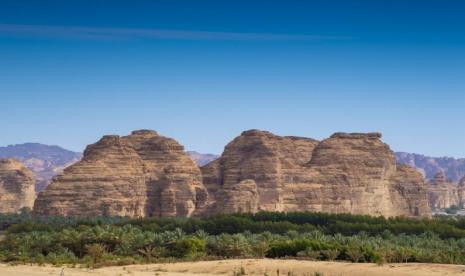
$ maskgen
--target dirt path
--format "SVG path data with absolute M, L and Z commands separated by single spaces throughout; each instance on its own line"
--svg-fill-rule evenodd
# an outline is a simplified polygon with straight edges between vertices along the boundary
M 358 264 L 334 262 L 322 262 L 287 260 L 251 260 L 233 260 L 177 263 L 167 264 L 138 265 L 119 267 L 109 267 L 92 270 L 80 268 L 61 268 L 46 266 L 37 266 L 25 265 L 13 266 L 4 264 L 0 264 L 0 276 L 31 276 L 54 275 L 61 275 L 62 269 L 65 276 L 95 276 L 99 275 L 106 276 L 129 275 L 153 275 L 167 276 L 232 275 L 234 271 L 238 271 L 243 267 L 248 275 L 262 275 L 276 276 L 279 269 L 280 275 L 284 276 L 291 272 L 296 276 L 314 276 L 316 271 L 326 276 L 362 276 L 366 275 L 383 276 L 422 276 L 445 275 L 465 275 L 465 266 L 453 265 L 423 264 L 394 264 L 379 266 L 375 264 Z

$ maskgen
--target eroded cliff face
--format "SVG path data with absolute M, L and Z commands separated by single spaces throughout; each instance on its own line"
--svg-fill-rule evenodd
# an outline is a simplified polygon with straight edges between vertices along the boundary
M 437 210 L 442 209 L 450 208 L 452 206 L 459 206 L 460 204 L 458 189 L 457 185 L 447 178 L 444 172 L 439 172 L 433 179 L 428 182 L 428 194 L 430 205 L 432 208 Z
M 421 174 L 406 166 L 396 164 L 394 153 L 381 140 L 381 135 L 377 133 L 363 134 L 355 134 L 337 133 L 321 142 L 312 139 L 295 137 L 280 137 L 267 132 L 252 130 L 243 133 L 226 146 L 224 153 L 219 159 L 203 167 L 202 171 L 205 185 L 213 198 L 219 202 L 210 210 L 224 212 L 235 212 L 239 210 L 251 210 L 250 206 L 257 206 L 256 210 L 279 211 L 311 211 L 392 216 L 429 216 L 431 211 L 428 205 L 425 185 Z M 248 201 L 242 198 L 232 199 L 245 181 L 248 189 L 240 189 L 254 191 L 254 183 L 259 196 L 250 196 Z M 232 207 L 218 206 L 223 202 L 225 194 L 231 195 L 229 201 L 234 203 Z
M 256 210 L 279 211 L 287 210 L 284 204 L 286 199 L 285 186 L 290 180 L 299 178 L 303 172 L 303 165 L 309 161 L 313 151 L 318 142 L 312 139 L 296 137 L 280 137 L 265 131 L 251 130 L 244 132 L 227 145 L 221 157 L 202 168 L 204 183 L 210 193 L 220 204 L 211 210 L 222 212 L 235 212 L 239 210 L 248 210 L 250 206 L 257 206 Z M 225 195 L 232 195 L 237 194 L 236 190 L 240 190 L 239 187 L 243 186 L 247 180 L 247 186 L 246 190 L 258 192 L 258 196 L 252 196 L 248 199 L 236 197 L 228 200 L 233 206 L 226 207 L 222 205 Z
M 0 213 L 14 213 L 25 207 L 32 208 L 35 197 L 35 181 L 33 173 L 17 160 L 13 159 L 0 159 Z
M 34 207 L 34 213 L 42 215 L 160 217 L 183 217 L 209 215 L 216 213 L 255 212 L 262 210 L 269 211 L 311 211 L 392 216 L 429 216 L 431 212 L 428 202 L 427 190 L 422 175 L 408 166 L 396 164 L 394 153 L 381 140 L 381 135 L 377 133 L 361 134 L 337 133 L 320 142 L 309 138 L 277 136 L 269 132 L 254 130 L 246 131 L 227 145 L 221 157 L 200 169 L 176 141 L 148 130 L 139 130 L 128 136 L 105 136 L 95 144 L 88 146 L 81 161 L 66 169 L 63 174 L 59 175 L 46 190 L 40 193 Z
M 190 156 L 184 152 L 184 147 L 173 139 L 162 136 L 153 131 L 145 130 L 135 131 L 130 135 L 123 138 L 131 144 L 142 160 L 144 165 L 144 172 L 147 189 L 148 211 L 146 215 L 151 216 L 165 217 L 176 216 L 190 216 L 204 208 L 207 202 L 208 196 L 207 192 L 202 183 L 202 179 L 200 169 Z
M 459 202 L 459 206 L 462 208 L 464 208 L 465 206 L 465 177 L 459 181 L 458 187 L 457 185 L 457 190 Z
M 400 209 L 407 216 L 429 216 L 431 213 L 431 207 L 429 204 L 427 190 L 423 175 L 415 169 L 409 166 L 398 163 L 396 173 L 391 179 L 393 184 L 390 188 L 392 198 L 391 201 L 395 209 Z
M 184 152 L 184 148 L 174 140 L 160 135 L 153 131 L 141 130 L 124 137 L 114 136 L 105 136 L 98 142 L 87 147 L 82 160 L 68 168 L 60 175 L 55 178 L 46 190 L 39 194 L 34 206 L 34 213 L 41 215 L 91 216 L 126 216 L 133 217 L 154 216 L 158 217 L 183 216 L 190 216 L 205 206 L 208 199 L 207 190 L 203 187 L 200 170 L 192 159 Z

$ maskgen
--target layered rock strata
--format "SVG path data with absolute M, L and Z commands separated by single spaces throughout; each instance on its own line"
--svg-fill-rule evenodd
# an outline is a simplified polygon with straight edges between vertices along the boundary
M 121 216 L 138 217 L 153 216 L 158 217 L 191 216 L 206 206 L 208 195 L 203 185 L 200 170 L 192 159 L 184 152 L 184 148 L 174 140 L 160 135 L 153 131 L 141 130 L 124 137 L 114 136 L 105 136 L 98 142 L 87 147 L 81 161 L 65 169 L 64 173 L 56 177 L 45 191 L 39 194 L 34 207 L 34 213 L 41 215 L 91 216 Z
M 359 134 L 337 133 L 320 142 L 309 138 L 277 136 L 269 132 L 254 130 L 246 131 L 227 145 L 221 157 L 200 169 L 175 140 L 161 136 L 154 131 L 142 130 L 125 137 L 105 136 L 95 144 L 88 146 L 81 161 L 66 169 L 64 173 L 55 178 L 50 186 L 39 195 L 34 207 L 34 212 L 41 215 L 160 217 L 186 217 L 224 213 L 268 211 L 310 211 L 392 216 L 431 216 L 431 210 L 429 206 L 426 185 L 421 174 L 410 167 L 396 164 L 394 153 L 381 140 L 381 135 L 377 133 Z
M 32 208 L 35 197 L 35 181 L 33 173 L 20 162 L 14 159 L 0 159 L 0 213 L 14 213 L 19 211 L 23 208 Z
M 457 190 L 459 202 L 459 207 L 464 208 L 465 208 L 465 177 L 461 179 L 457 187 Z
M 422 175 L 410 167 L 396 164 L 394 153 L 381 140 L 381 135 L 377 133 L 357 134 L 337 133 L 321 142 L 312 139 L 296 137 L 281 137 L 265 131 L 251 130 L 243 133 L 227 145 L 221 157 L 202 168 L 204 183 L 212 197 L 219 203 L 210 209 L 214 212 L 235 212 L 243 210 L 290 211 L 310 211 L 395 216 L 429 216 L 431 212 L 428 203 L 425 184 Z M 223 205 L 225 195 L 229 195 L 229 205 Z M 244 192 L 251 194 L 245 201 Z M 253 194 L 256 188 L 258 195 Z M 241 188 L 245 182 L 247 187 Z
M 428 194 L 430 205 L 434 210 L 446 209 L 454 206 L 458 207 L 460 204 L 458 189 L 457 185 L 447 178 L 444 172 L 439 172 L 433 179 L 428 182 Z

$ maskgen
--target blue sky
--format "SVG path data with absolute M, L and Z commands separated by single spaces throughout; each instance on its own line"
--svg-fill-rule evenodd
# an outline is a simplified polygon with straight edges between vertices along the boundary
M 135 129 L 147 128 L 175 138 L 189 149 L 202 152 L 221 153 L 226 143 L 246 129 L 265 129 L 281 135 L 297 135 L 322 139 L 338 131 L 357 132 L 380 131 L 394 150 L 422 153 L 427 155 L 465 157 L 465 107 L 465 5 L 457 1 L 170 1 L 46 1 L 25 1 L 1 0 L 0 5 L 0 104 L 1 127 L 0 145 L 28 142 L 55 144 L 74 150 L 81 150 L 104 134 L 126 134 Z

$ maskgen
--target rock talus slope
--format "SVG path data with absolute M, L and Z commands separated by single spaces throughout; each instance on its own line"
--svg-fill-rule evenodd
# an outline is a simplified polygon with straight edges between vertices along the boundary
M 33 173 L 17 160 L 13 159 L 0 159 L 0 213 L 14 213 L 25 207 L 32 208 L 35 197 L 35 181 Z
M 34 212 L 41 215 L 103 216 L 128 216 L 132 217 L 153 216 L 192 216 L 196 210 L 200 210 L 206 203 L 208 195 L 202 184 L 200 170 L 191 158 L 184 151 L 183 147 L 173 139 L 161 136 L 153 131 L 141 130 L 124 137 L 114 136 L 105 136 L 95 144 L 88 146 L 81 161 L 65 169 L 64 173 L 55 178 L 46 190 L 39 194 L 34 207 Z
M 429 216 L 431 212 L 427 200 L 425 183 L 421 174 L 410 168 L 403 165 L 397 165 L 394 154 L 381 140 L 381 135 L 377 133 L 361 134 L 337 133 L 321 142 L 306 138 L 277 136 L 268 132 L 254 130 L 245 132 L 227 145 L 223 154 L 219 159 L 202 168 L 204 183 L 213 198 L 222 203 L 210 209 L 214 212 L 233 212 L 250 209 L 250 207 L 257 206 L 256 210 L 279 211 L 312 211 L 393 216 Z M 235 197 L 237 190 L 250 191 L 251 196 L 246 200 L 242 197 Z M 231 195 L 229 201 L 235 204 L 223 204 L 225 194 Z M 247 183 L 247 188 L 240 189 L 243 183 Z M 254 195 L 255 188 L 259 195 Z

